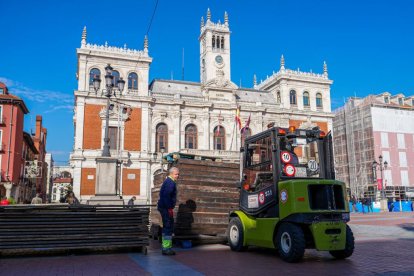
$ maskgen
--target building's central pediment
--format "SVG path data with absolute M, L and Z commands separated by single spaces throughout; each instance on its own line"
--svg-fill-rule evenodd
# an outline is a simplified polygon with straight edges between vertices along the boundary
M 232 81 L 219 77 L 211 79 L 205 83 L 205 86 L 208 87 L 217 88 L 236 89 L 238 88 L 236 84 L 235 85 Z

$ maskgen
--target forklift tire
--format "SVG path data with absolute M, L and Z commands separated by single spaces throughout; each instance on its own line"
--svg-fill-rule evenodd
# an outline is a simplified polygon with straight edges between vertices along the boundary
M 354 248 L 354 238 L 353 233 L 351 229 L 347 224 L 346 226 L 346 241 L 345 248 L 346 249 L 342 250 L 329 251 L 330 254 L 337 259 L 344 259 L 349 257 L 353 254 Z
M 306 243 L 303 230 L 297 225 L 290 223 L 282 223 L 277 232 L 276 236 L 275 245 L 281 258 L 285 261 L 291 263 L 300 261 L 303 257 L 305 250 Z
M 230 222 L 228 228 L 227 235 L 227 239 L 229 244 L 232 251 L 238 251 L 238 252 L 246 250 L 247 247 L 243 245 L 244 236 L 243 227 L 242 223 L 239 217 L 235 217 L 230 220 Z

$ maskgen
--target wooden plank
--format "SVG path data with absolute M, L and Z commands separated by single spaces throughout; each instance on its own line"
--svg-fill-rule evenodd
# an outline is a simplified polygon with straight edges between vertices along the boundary
M 30 251 L 36 248 L 50 250 L 58 248 L 62 249 L 73 248 L 85 248 L 92 249 L 104 246 L 130 247 L 132 244 L 145 246 L 149 244 L 148 231 L 150 206 L 131 207 L 133 208 L 114 206 L 77 206 L 73 209 L 71 206 L 51 205 L 31 206 L 25 205 L 23 206 L 14 206 L 0 207 L 0 254 L 12 250 L 26 249 Z

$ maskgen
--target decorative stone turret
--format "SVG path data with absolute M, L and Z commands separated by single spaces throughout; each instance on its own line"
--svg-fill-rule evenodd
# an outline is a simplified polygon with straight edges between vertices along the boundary
M 257 78 L 255 73 L 253 77 L 253 81 L 254 89 L 257 85 Z
M 200 28 L 202 29 L 204 26 L 204 18 L 202 15 L 201 20 Z
M 144 40 L 144 52 L 147 53 L 148 53 L 148 39 L 147 35 L 145 35 Z
M 282 54 L 280 61 L 280 70 L 283 71 L 285 70 L 285 60 L 283 55 Z
M 229 87 L 238 87 L 231 82 L 230 61 L 230 36 L 229 21 L 227 12 L 224 13 L 224 24 L 218 19 L 215 23 L 211 19 L 211 13 L 208 7 L 207 14 L 207 20 L 205 21 L 201 18 L 201 25 L 199 41 L 200 41 L 200 77 L 201 83 L 208 86 Z
M 86 46 L 87 32 L 86 26 L 84 26 L 82 34 L 81 47 L 82 47 Z
M 324 76 L 328 77 L 328 70 L 326 62 L 324 60 L 323 68 L 323 72 Z

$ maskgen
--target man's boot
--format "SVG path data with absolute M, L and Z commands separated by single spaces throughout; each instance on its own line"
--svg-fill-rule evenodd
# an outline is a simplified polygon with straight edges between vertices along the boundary
M 170 256 L 175 255 L 175 252 L 171 249 L 172 247 L 172 237 L 170 236 L 164 236 L 163 234 L 162 241 L 162 255 L 165 255 Z
M 162 251 L 162 255 L 164 255 L 171 256 L 176 254 L 175 251 L 174 251 L 170 248 L 168 249 L 163 249 Z

